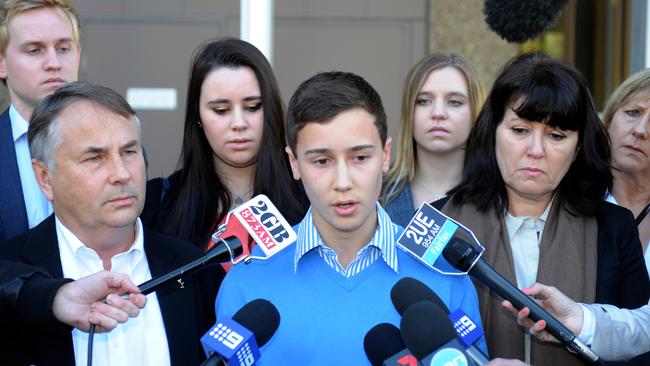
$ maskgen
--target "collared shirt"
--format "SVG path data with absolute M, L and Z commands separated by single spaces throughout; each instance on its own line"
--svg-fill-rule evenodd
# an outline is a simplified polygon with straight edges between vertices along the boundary
M 508 211 L 505 216 L 505 222 L 511 246 L 518 289 L 521 289 L 531 286 L 536 280 L 538 270 L 540 249 L 540 245 L 544 228 L 549 212 L 553 200 L 551 200 L 538 220 L 529 216 L 523 217 L 512 216 Z M 527 364 L 531 364 L 531 334 L 525 334 L 524 341 L 524 360 Z
M 155 292 L 147 295 L 147 306 L 142 309 L 139 316 L 119 325 L 109 333 L 95 334 L 94 339 L 93 361 L 97 365 L 170 365 L 170 359 L 166 334 L 158 300 Z M 94 250 L 86 246 L 67 228 L 55 217 L 58 242 L 64 277 L 75 279 L 103 270 L 102 260 Z M 138 217 L 136 224 L 136 233 L 134 242 L 128 250 L 111 257 L 111 271 L 128 275 L 135 284 L 140 284 L 152 278 L 144 249 L 143 227 Z M 83 365 L 87 363 L 88 334 L 74 328 L 72 335 L 76 365 Z
M 371 241 L 358 251 L 356 258 L 345 268 L 339 263 L 337 255 L 335 251 L 324 243 L 313 221 L 312 209 L 310 208 L 300 224 L 298 225 L 296 247 L 294 259 L 294 270 L 297 271 L 298 261 L 308 252 L 312 250 L 316 250 L 321 258 L 331 267 L 344 276 L 349 277 L 356 275 L 368 267 L 380 258 L 392 269 L 398 273 L 398 267 L 397 254 L 395 244 L 395 235 L 399 229 L 398 225 L 393 224 L 389 216 L 380 205 L 376 202 L 377 217 L 378 225 L 375 233 Z
M 23 195 L 28 220 L 29 228 L 33 228 L 46 218 L 52 213 L 52 207 L 49 201 L 46 199 L 37 183 L 32 167 L 31 156 L 29 149 L 27 134 L 29 124 L 17 111 L 12 104 L 9 109 L 9 115 L 11 123 L 12 133 Z
M 534 219 L 531 217 L 516 217 L 507 212 L 505 218 L 505 222 L 508 233 L 513 255 L 513 259 L 518 288 L 521 289 L 531 286 L 536 280 L 539 261 L 540 245 L 544 228 L 550 210 L 552 199 L 538 219 Z

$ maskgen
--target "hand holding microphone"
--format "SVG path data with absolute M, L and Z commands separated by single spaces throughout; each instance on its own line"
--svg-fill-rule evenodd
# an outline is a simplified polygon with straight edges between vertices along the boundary
M 551 334 L 563 345 L 589 363 L 599 363 L 603 362 L 590 349 L 576 338 L 574 334 L 555 318 L 540 306 L 536 302 L 521 291 L 484 261 L 471 245 L 462 239 L 455 237 L 450 240 L 442 252 L 445 259 L 453 266 L 463 271 L 467 271 L 471 276 L 482 282 L 504 299 L 509 300 L 518 310 L 527 307 L 530 311 L 530 318 L 534 321 L 544 320 L 547 324 L 546 329 Z
M 466 273 L 482 282 L 493 291 L 503 298 L 509 301 L 518 309 L 526 307 L 530 309 L 530 318 L 536 321 L 543 320 L 547 323 L 546 330 L 570 350 L 589 363 L 601 363 L 598 356 L 576 338 L 573 333 L 495 270 L 481 258 L 483 248 L 472 232 L 461 224 L 449 218 L 424 202 L 398 240 L 398 245 L 414 256 L 426 265 L 443 274 L 449 274 L 454 272 L 447 272 L 447 267 L 451 267 L 462 273 Z
M 539 283 L 535 283 L 530 288 L 526 288 L 522 290 L 526 295 L 536 297 L 543 308 L 548 311 L 565 325 L 576 335 L 582 331 L 584 317 L 583 310 L 579 304 L 569 298 L 554 287 L 543 285 Z M 529 318 L 530 310 L 525 307 L 520 310 L 516 309 L 507 299 L 502 302 L 503 307 L 513 313 L 519 324 L 529 329 L 530 333 L 541 340 L 559 343 L 557 339 L 545 330 L 546 322 L 542 320 L 535 322 Z

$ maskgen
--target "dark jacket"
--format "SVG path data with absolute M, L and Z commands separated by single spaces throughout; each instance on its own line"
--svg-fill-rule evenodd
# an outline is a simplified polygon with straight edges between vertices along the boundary
M 0 240 L 5 240 L 26 232 L 29 228 L 27 213 L 25 205 L 13 138 L 11 123 L 9 116 L 9 109 L 6 109 L 0 116 L 0 222 Z
M 209 272 L 213 276 L 218 273 L 222 276 L 211 277 L 201 272 L 183 278 L 184 285 L 182 289 L 176 282 L 169 283 L 156 292 L 160 307 L 165 328 L 172 365 L 199 365 L 204 358 L 199 338 L 215 322 L 214 301 L 223 276 L 222 272 Z M 41 365 L 74 365 L 74 353 L 70 331 L 62 331 L 62 327 L 54 329 L 20 329 L 16 332 L 4 332 L 0 344 L 7 345 L 6 349 L 0 351 L 3 355 L 3 364 L 6 364 L 7 356 L 15 364 L 31 363 Z M 24 234 L 0 245 L 0 258 L 43 267 L 53 278 L 63 278 L 63 273 L 59 253 L 54 214 L 36 227 Z M 201 251 L 192 245 L 181 240 L 144 229 L 144 248 L 152 277 L 165 273 L 202 255 Z
M 20 324 L 24 325 L 27 321 L 31 325 L 50 328 L 61 325 L 54 316 L 52 311 L 53 299 L 59 287 L 72 280 L 66 279 L 53 279 L 42 269 L 20 263 L 5 261 L 0 261 L 0 326 L 4 329 L 12 329 Z

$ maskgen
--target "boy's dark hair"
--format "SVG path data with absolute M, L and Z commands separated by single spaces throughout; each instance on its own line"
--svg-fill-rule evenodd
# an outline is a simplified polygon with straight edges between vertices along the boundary
M 372 86 L 360 76 L 346 72 L 331 71 L 320 73 L 304 81 L 297 89 L 289 102 L 287 115 L 286 136 L 287 143 L 293 152 L 296 152 L 297 136 L 298 132 L 308 123 L 315 122 L 323 123 L 331 120 L 341 113 L 354 108 L 362 108 L 375 117 L 375 124 L 378 130 L 383 147 L 387 138 L 387 123 L 386 116 L 380 96 Z

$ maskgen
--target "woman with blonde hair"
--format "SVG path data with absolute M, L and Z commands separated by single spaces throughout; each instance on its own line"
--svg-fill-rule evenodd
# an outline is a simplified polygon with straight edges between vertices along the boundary
M 434 201 L 445 196 L 447 191 L 460 182 L 465 156 L 465 148 L 467 139 L 484 97 L 484 90 L 477 73 L 471 65 L 460 56 L 435 53 L 424 58 L 413 67 L 407 76 L 404 87 L 401 110 L 401 122 L 397 141 L 396 160 L 385 177 L 383 195 L 383 202 L 394 223 L 404 226 L 409 222 L 415 210 L 421 203 Z
M 608 201 L 622 206 L 633 212 L 639 230 L 640 240 L 643 248 L 646 267 L 650 267 L 650 253 L 648 246 L 650 239 L 650 220 L 647 216 L 650 206 L 650 69 L 645 69 L 631 76 L 614 91 L 607 102 L 603 116 L 603 120 L 610 136 L 612 156 L 611 162 L 614 181 L 612 190 L 607 198 Z

